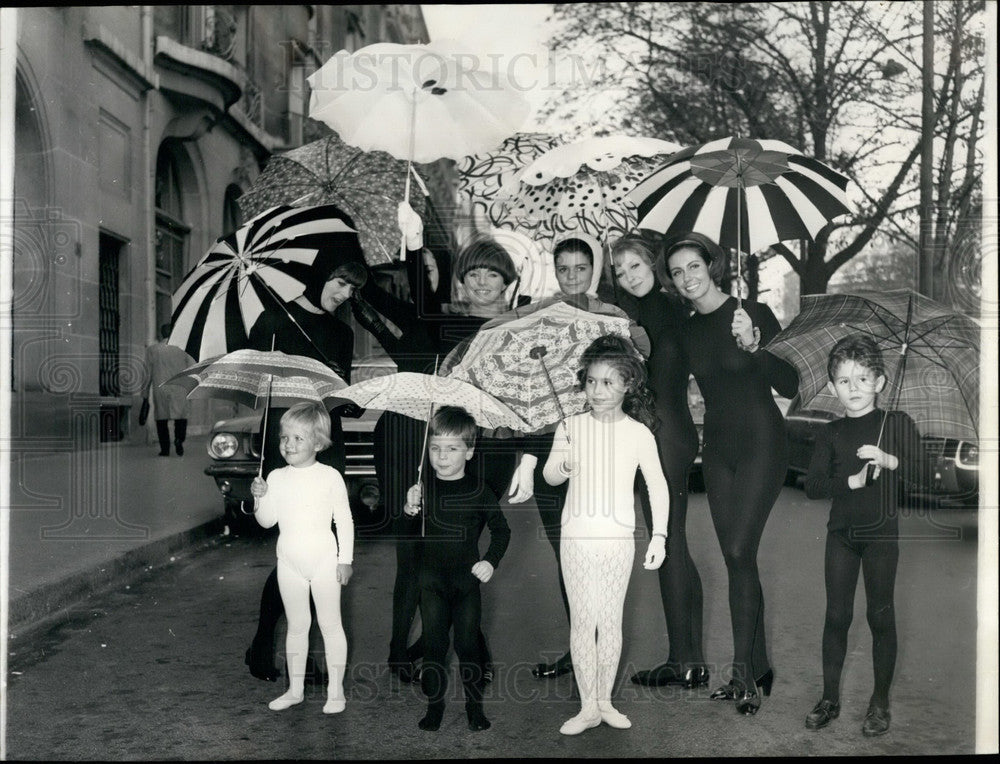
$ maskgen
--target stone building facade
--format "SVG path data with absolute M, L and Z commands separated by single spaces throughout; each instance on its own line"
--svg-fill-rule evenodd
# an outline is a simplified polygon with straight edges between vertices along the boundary
M 316 128 L 305 116 L 308 104 L 306 78 L 338 49 L 354 50 L 377 41 L 428 42 L 419 5 L 186 6 L 25 7 L 18 11 L 16 116 L 12 435 L 20 448 L 73 440 L 76 445 L 149 437 L 137 424 L 144 351 L 171 313 L 170 294 L 216 238 L 242 223 L 237 201 L 273 154 L 301 145 Z M 194 432 L 235 411 L 228 403 L 197 401 L 190 421 Z M 444 215 L 452 208 L 448 164 L 431 170 Z

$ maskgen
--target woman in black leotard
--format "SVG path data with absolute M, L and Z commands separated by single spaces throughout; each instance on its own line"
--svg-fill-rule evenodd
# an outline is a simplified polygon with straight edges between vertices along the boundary
M 757 565 L 757 553 L 764 526 L 782 486 L 787 466 L 787 445 L 782 415 L 773 398 L 771 388 L 789 398 L 795 394 L 798 379 L 794 368 L 761 348 L 782 329 L 770 309 L 762 303 L 743 301 L 742 306 L 718 287 L 725 261 L 721 249 L 703 236 L 692 234 L 667 248 L 658 264 L 658 274 L 694 306 L 695 312 L 685 323 L 683 346 L 705 402 L 703 470 L 712 518 L 727 567 L 734 650 L 732 681 L 711 694 L 714 700 L 735 700 L 738 713 L 753 714 L 760 708 L 761 694 L 769 696 L 773 677 L 766 650 L 763 595 Z
M 689 471 L 697 454 L 698 437 L 688 404 L 689 364 L 680 344 L 685 312 L 679 300 L 661 291 L 653 269 L 657 254 L 646 239 L 635 235 L 623 237 L 612 246 L 611 255 L 614 276 L 619 286 L 619 305 L 648 332 L 652 348 L 648 363 L 650 386 L 653 392 L 659 425 L 655 432 L 661 463 L 669 484 L 671 500 L 666 563 L 659 568 L 660 591 L 669 641 L 669 651 L 666 662 L 652 669 L 638 672 L 631 680 L 638 684 L 656 686 L 673 684 L 694 687 L 708 683 L 708 670 L 705 664 L 702 643 L 702 623 L 703 605 L 701 580 L 689 550 L 686 538 L 687 487 Z M 647 525 L 651 530 L 651 513 L 645 491 L 640 491 L 641 503 Z

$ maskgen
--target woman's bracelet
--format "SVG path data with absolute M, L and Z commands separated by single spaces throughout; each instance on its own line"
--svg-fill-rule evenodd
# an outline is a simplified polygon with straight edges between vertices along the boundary
M 655 532 L 651 534 L 651 540 L 653 536 L 654 537 L 658 536 L 662 537 L 666 542 L 667 538 L 667 533 Z
M 754 353 L 759 349 L 761 337 L 761 333 L 759 327 L 753 327 L 753 333 L 754 339 L 752 343 L 748 345 L 744 343 L 741 337 L 737 335 L 736 340 L 737 344 L 740 349 L 750 353 Z

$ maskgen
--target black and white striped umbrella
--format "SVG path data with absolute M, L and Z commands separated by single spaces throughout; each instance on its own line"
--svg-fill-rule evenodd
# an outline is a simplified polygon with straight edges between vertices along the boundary
M 854 207 L 846 192 L 849 179 L 818 160 L 805 156 L 784 142 L 776 140 L 755 140 L 731 137 L 683 149 L 638 184 L 628 195 L 638 208 L 638 227 L 666 234 L 699 232 L 726 248 L 752 253 L 783 241 L 816 237 L 820 230 L 839 215 L 853 213 Z
M 312 267 L 321 248 L 342 248 L 361 253 L 357 233 L 347 222 L 342 212 L 334 204 L 309 207 L 278 206 L 265 211 L 234 232 L 218 240 L 185 278 L 173 297 L 172 331 L 167 343 L 180 347 L 198 361 L 246 347 L 251 327 L 265 309 L 277 309 L 278 304 L 296 299 L 303 294 L 310 279 L 317 277 Z

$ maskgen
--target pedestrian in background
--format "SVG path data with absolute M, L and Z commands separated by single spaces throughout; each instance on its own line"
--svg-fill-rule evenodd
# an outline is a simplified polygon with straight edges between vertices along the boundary
M 889 690 L 896 660 L 897 644 L 894 604 L 894 589 L 898 558 L 898 498 L 901 479 L 916 483 L 924 458 L 920 436 L 914 421 L 902 411 L 882 411 L 875 403 L 886 382 L 884 363 L 876 341 L 862 334 L 845 337 L 832 348 L 828 364 L 828 387 L 844 407 L 845 416 L 820 428 L 804 486 L 809 499 L 832 498 L 824 563 L 827 601 L 822 644 L 823 696 L 804 721 L 808 729 L 822 729 L 840 714 L 839 686 L 853 613 L 859 570 L 863 572 L 869 625 L 873 642 L 874 689 L 862 728 L 864 736 L 878 736 L 888 731 L 890 725 Z
M 341 618 L 341 586 L 346 585 L 352 574 L 354 527 L 345 483 L 339 471 L 317 461 L 317 454 L 331 445 L 330 415 L 320 403 L 296 403 L 280 419 L 280 451 L 288 466 L 273 470 L 266 479 L 255 477 L 252 486 L 257 521 L 264 529 L 279 525 L 277 548 L 277 580 L 287 619 L 286 656 L 290 686 L 286 692 L 269 703 L 270 710 L 282 711 L 303 701 L 309 633 L 311 624 L 310 593 L 315 603 L 317 618 L 323 637 L 329 681 L 323 713 L 332 714 L 343 712 L 346 703 L 343 686 L 347 652 L 347 641 Z M 336 523 L 336 536 L 330 525 Z
M 160 449 L 159 456 L 170 456 L 169 419 L 174 421 L 174 444 L 177 455 L 182 457 L 190 405 L 185 390 L 177 385 L 160 385 L 196 362 L 179 347 L 166 344 L 172 328 L 170 323 L 161 324 L 159 341 L 146 348 L 146 378 L 142 390 L 152 398 L 152 405 Z

